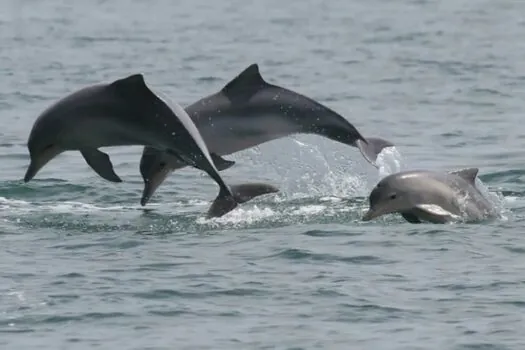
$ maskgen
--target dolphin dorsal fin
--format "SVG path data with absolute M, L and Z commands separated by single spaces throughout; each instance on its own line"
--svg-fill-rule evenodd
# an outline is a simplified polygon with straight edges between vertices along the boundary
M 238 99 L 248 99 L 254 94 L 262 88 L 269 84 L 264 80 L 259 71 L 259 67 L 257 63 L 254 63 L 249 66 L 233 79 L 224 86 L 221 92 L 231 100 Z
M 457 175 L 461 177 L 468 182 L 472 184 L 475 184 L 475 180 L 480 169 L 476 168 L 467 168 L 463 169 L 452 171 L 449 173 Z
M 127 95 L 135 95 L 140 92 L 147 88 L 144 78 L 143 74 L 134 74 L 124 78 L 116 80 L 109 85 L 116 89 L 120 93 Z

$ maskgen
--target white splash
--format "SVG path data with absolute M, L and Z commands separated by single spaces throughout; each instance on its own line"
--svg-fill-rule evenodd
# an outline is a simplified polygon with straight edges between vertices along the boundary
M 39 212 L 46 211 L 56 213 L 90 213 L 100 211 L 119 211 L 130 208 L 132 207 L 118 206 L 114 206 L 102 207 L 79 202 L 65 201 L 56 203 L 54 202 L 44 202 L 34 203 L 21 200 L 9 199 L 10 198 L 0 197 L 0 209 L 12 211 L 16 211 L 20 213 Z
M 343 199 L 339 197 L 329 196 L 325 196 L 318 199 L 322 202 L 331 202 L 335 203 L 343 201 L 341 200 Z
M 282 193 L 286 192 L 286 195 L 280 196 L 278 200 L 287 201 L 291 199 L 310 198 L 314 196 L 348 197 L 353 196 L 360 192 L 366 186 L 366 180 L 354 172 L 347 169 L 339 169 L 330 164 L 333 157 L 331 154 L 327 154 L 325 149 L 319 145 L 306 143 L 291 136 L 292 141 L 299 146 L 299 156 L 293 160 L 301 163 L 295 168 L 301 168 L 303 171 L 298 180 L 292 180 L 297 177 L 295 173 L 289 174 L 288 168 L 284 168 L 279 173 L 283 178 L 287 178 L 287 183 L 281 185 Z
M 401 171 L 403 167 L 403 159 L 400 153 L 396 147 L 386 147 L 379 153 L 376 160 L 376 164 L 378 165 L 378 174 L 380 178 L 382 178 L 397 172 Z
M 277 215 L 279 213 L 269 208 L 259 208 L 258 206 L 254 206 L 251 208 L 242 208 L 238 207 L 234 210 L 221 217 L 215 218 L 207 219 L 203 217 L 199 217 L 196 221 L 197 224 L 210 224 L 214 226 L 217 226 L 225 224 L 252 224 L 270 217 Z
M 480 191 L 482 195 L 492 203 L 497 211 L 503 219 L 507 219 L 504 214 L 505 210 L 505 203 L 507 200 L 501 193 L 495 192 L 491 192 L 487 186 L 483 183 L 479 177 L 476 177 L 475 184 L 476 188 Z
M 308 205 L 301 207 L 293 211 L 292 212 L 293 215 L 307 215 L 318 214 L 325 210 L 327 207 L 323 205 Z
M 320 216 L 324 217 L 337 215 L 341 213 L 353 212 L 359 208 L 359 204 L 335 203 L 330 203 L 330 205 L 310 204 L 302 204 L 289 206 L 278 208 L 273 208 L 260 204 L 251 206 L 239 207 L 221 217 L 208 219 L 202 216 L 198 217 L 195 222 L 200 225 L 211 226 L 215 228 L 225 226 L 241 226 L 255 224 L 265 221 L 277 222 L 281 221 L 290 222 L 302 222 L 305 220 L 314 220 L 314 218 Z
M 307 144 L 300 141 L 294 138 L 291 139 L 297 144 L 302 147 L 310 147 L 312 146 L 308 145 Z

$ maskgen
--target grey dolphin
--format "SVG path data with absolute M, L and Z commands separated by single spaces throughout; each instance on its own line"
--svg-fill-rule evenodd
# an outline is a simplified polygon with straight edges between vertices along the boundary
M 42 167 L 59 154 L 69 150 L 79 150 L 89 165 L 102 177 L 109 181 L 120 182 L 121 180 L 115 173 L 108 155 L 97 149 L 111 146 L 140 145 L 152 147 L 162 152 L 167 152 L 181 162 L 204 171 L 219 185 L 220 191 L 208 212 L 208 217 L 219 217 L 232 210 L 239 204 L 247 201 L 256 196 L 277 191 L 275 187 L 263 184 L 245 184 L 229 187 L 220 176 L 212 160 L 206 145 L 195 125 L 182 107 L 154 93 L 147 85 L 142 74 L 134 74 L 107 84 L 99 84 L 83 88 L 63 98 L 48 108 L 36 119 L 29 136 L 28 145 L 31 161 L 24 178 L 25 183 L 30 181 Z
M 374 188 L 369 195 L 369 209 L 362 218 L 363 221 L 368 221 L 383 215 L 394 213 L 400 213 L 406 221 L 413 223 L 419 223 L 423 221 L 434 223 L 444 223 L 464 218 L 468 221 L 476 221 L 491 217 L 495 217 L 497 213 L 494 207 L 488 199 L 484 197 L 474 183 L 479 170 L 475 168 L 468 168 L 450 172 L 425 171 L 421 170 L 404 171 L 384 177 Z
M 394 146 L 391 142 L 378 138 L 364 138 L 355 127 L 339 114 L 307 97 L 287 89 L 267 83 L 261 75 L 257 64 L 252 64 L 224 86 L 220 91 L 199 100 L 185 108 L 199 130 L 209 149 L 216 166 L 220 171 L 230 167 L 235 163 L 220 157 L 256 146 L 266 142 L 299 133 L 316 134 L 358 148 L 366 160 L 377 167 L 375 160 L 383 148 Z M 140 170 L 145 184 L 141 204 L 145 205 L 170 172 L 187 166 L 182 162 L 164 152 L 145 146 L 140 164 Z

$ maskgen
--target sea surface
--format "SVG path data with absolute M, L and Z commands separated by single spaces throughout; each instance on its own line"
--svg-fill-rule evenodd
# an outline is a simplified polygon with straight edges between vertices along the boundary
M 0 349 L 35 349 L 215 349 L 379 349 L 383 350 L 450 349 L 525 349 L 525 1 L 493 0 L 322 0 L 125 1 L 7 0 L 0 3 Z M 306 95 L 341 113 L 365 135 L 386 138 L 397 146 L 381 155 L 381 169 L 373 168 L 357 150 L 317 136 L 296 135 L 228 156 L 236 165 L 221 173 L 229 184 L 261 180 L 280 187 L 280 193 L 257 198 L 219 219 L 207 220 L 204 216 L 217 191 L 217 185 L 201 171 L 188 168 L 172 173 L 145 208 L 139 205 L 143 184 L 138 168 L 142 147 L 105 148 L 124 182 L 113 184 L 98 177 L 77 152 L 67 152 L 54 159 L 29 184 L 22 181 L 29 162 L 27 139 L 36 117 L 54 101 L 87 85 L 143 73 L 147 81 L 184 106 L 217 91 L 251 63 L 258 63 L 264 79 Z M 476 223 L 410 224 L 393 215 L 366 223 L 359 220 L 368 207 L 367 195 L 381 177 L 401 169 L 451 170 L 466 167 L 479 167 L 479 184 L 499 207 L 502 218 Z

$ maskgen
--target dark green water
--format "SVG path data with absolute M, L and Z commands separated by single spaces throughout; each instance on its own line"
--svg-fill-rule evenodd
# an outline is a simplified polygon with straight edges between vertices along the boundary
M 525 349 L 525 241 L 523 234 L 525 211 L 524 124 L 525 98 L 525 2 L 461 0 L 431 1 L 267 1 L 254 4 L 242 1 L 99 1 L 81 4 L 64 1 L 7 1 L 0 3 L 0 161 L 0 348 L 7 349 Z M 54 160 L 28 185 L 21 182 L 28 164 L 27 137 L 37 115 L 58 98 L 88 84 L 107 81 L 138 72 L 183 106 L 216 91 L 253 61 L 259 63 L 263 76 L 270 82 L 289 87 L 314 98 L 343 114 L 365 135 L 382 137 L 396 142 L 402 168 L 447 169 L 479 166 L 482 183 L 501 208 L 502 218 L 476 224 L 411 225 L 394 216 L 363 224 L 359 219 L 367 207 L 366 196 L 382 174 L 363 160 L 358 151 L 314 136 L 300 136 L 276 141 L 230 156 L 238 164 L 223 173 L 227 182 L 266 181 L 282 188 L 280 194 L 258 198 L 217 221 L 202 218 L 218 188 L 200 171 L 185 169 L 172 174 L 146 208 L 139 206 L 142 184 L 138 169 L 141 147 L 106 149 L 124 183 L 114 185 L 96 176 L 77 152 L 66 153 Z

